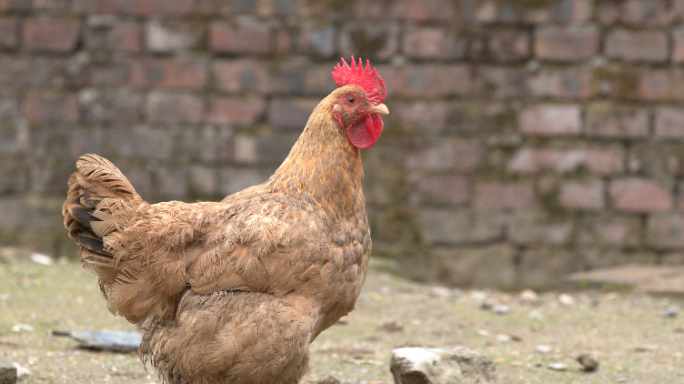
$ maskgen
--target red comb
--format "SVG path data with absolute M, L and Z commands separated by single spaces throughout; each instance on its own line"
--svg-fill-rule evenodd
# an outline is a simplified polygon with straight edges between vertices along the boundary
M 351 68 L 342 57 L 343 67 L 339 63 L 333 68 L 332 77 L 337 86 L 343 86 L 351 84 L 360 86 L 365 92 L 368 99 L 376 103 L 384 103 L 386 95 L 386 87 L 384 81 L 377 73 L 375 68 L 371 71 L 369 62 L 367 59 L 365 71 L 363 68 L 363 63 L 361 58 L 359 58 L 358 66 L 356 63 L 353 56 L 351 58 Z

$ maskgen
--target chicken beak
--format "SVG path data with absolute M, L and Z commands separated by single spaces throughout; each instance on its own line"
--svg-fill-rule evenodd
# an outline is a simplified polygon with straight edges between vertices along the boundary
M 376 105 L 368 109 L 368 112 L 372 114 L 379 114 L 386 115 L 390 113 L 388 107 L 383 103 L 380 104 Z

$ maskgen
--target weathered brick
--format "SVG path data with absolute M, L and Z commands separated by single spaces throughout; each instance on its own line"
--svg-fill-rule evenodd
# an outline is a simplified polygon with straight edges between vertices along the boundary
M 256 169 L 228 168 L 222 168 L 220 175 L 220 185 L 219 187 L 221 195 L 228 195 L 242 190 L 248 187 L 262 183 L 267 180 L 270 174 Z
M 302 130 L 305 126 L 309 117 L 312 113 L 314 108 L 318 105 L 319 101 L 314 100 L 294 99 L 276 99 L 271 101 L 268 107 L 268 123 L 276 128 L 293 129 Z
M 570 251 L 555 249 L 531 249 L 533 250 L 523 251 L 521 259 L 518 265 L 518 281 L 519 287 L 524 287 L 535 289 L 554 286 L 560 283 L 559 276 L 564 276 L 582 269 L 583 265 L 582 258 Z
M 194 0 L 180 0 L 174 1 L 156 0 L 72 0 L 72 9 L 77 12 L 88 13 L 116 13 L 131 14 L 141 16 L 151 16 L 161 14 L 168 14 L 181 16 L 189 14 L 193 10 Z
M 83 120 L 87 122 L 107 122 L 130 123 L 140 122 L 142 118 L 142 106 L 143 97 L 139 94 L 131 92 L 125 89 L 108 92 L 91 89 L 82 89 L 79 95 L 79 99 L 83 116 Z
M 637 138 L 649 136 L 649 115 L 648 111 L 642 108 L 635 108 L 630 105 L 618 105 L 608 102 L 598 102 L 590 104 L 587 108 L 586 119 L 586 131 L 588 135 L 600 137 L 629 138 Z
M 178 22 L 168 22 L 162 23 L 157 20 L 151 20 L 146 25 L 146 29 L 145 40 L 147 48 L 152 52 L 157 53 L 165 53 L 189 50 L 198 45 L 203 37 L 203 30 L 195 24 L 191 24 Z
M 417 190 L 411 197 L 411 202 L 416 203 L 441 204 L 451 204 L 455 205 L 468 203 L 472 196 L 472 183 L 466 177 L 447 175 L 442 175 L 438 176 L 430 176 L 422 178 L 416 182 Z
M 516 267 L 515 262 L 516 250 L 509 245 L 502 244 L 478 247 L 438 248 L 435 252 L 439 258 L 441 270 L 445 272 L 441 282 L 451 286 L 466 287 L 477 287 L 509 290 L 516 288 Z
M 210 109 L 208 116 L 209 123 L 224 124 L 246 125 L 253 124 L 259 120 L 263 114 L 265 109 L 265 101 L 261 98 L 239 99 L 241 98 L 215 98 L 211 100 Z
M 482 145 L 478 140 L 456 139 L 448 139 L 444 139 L 414 153 L 410 154 L 406 157 L 406 167 L 413 170 L 434 171 L 446 171 L 469 172 L 474 170 L 482 161 L 484 154 L 484 150 Z
M 539 104 L 526 107 L 519 113 L 518 122 L 519 129 L 521 133 L 529 135 L 550 136 L 576 136 L 581 134 L 582 126 L 580 116 L 580 108 L 576 105 Z
M 152 60 L 136 61 L 132 62 L 129 68 L 129 78 L 130 84 L 136 87 L 166 89 L 181 89 L 194 90 L 203 88 L 207 80 L 206 66 L 203 61 L 195 60 L 190 60 L 180 61 L 171 59 L 157 60 Z
M 619 4 L 614 4 L 620 6 L 620 20 L 625 23 L 640 26 L 650 27 L 655 26 L 664 26 L 671 22 L 676 13 L 672 11 L 672 2 L 661 0 L 627 0 Z
M 153 186 L 155 189 L 155 195 L 159 196 L 161 199 L 168 200 L 172 199 L 177 200 L 187 195 L 188 191 L 188 182 L 187 169 L 179 167 L 170 168 L 166 167 L 156 167 L 153 172 L 155 182 Z
M 103 155 L 106 157 L 129 159 L 139 159 L 165 161 L 170 159 L 177 152 L 174 142 L 174 136 L 168 128 L 162 128 L 152 127 L 145 125 L 137 125 L 128 130 L 120 126 L 111 127 L 103 132 Z M 120 167 L 125 164 L 119 164 Z
M 456 60 L 463 59 L 467 52 L 467 39 L 457 36 L 454 30 L 445 28 L 416 26 L 405 29 L 403 39 L 402 50 L 405 55 L 412 58 L 421 59 L 437 59 Z
M 70 94 L 53 95 L 39 94 L 32 92 L 26 95 L 23 105 L 23 116 L 31 122 L 67 122 L 74 123 L 79 121 L 80 115 L 78 99 L 76 95 Z
M 92 67 L 87 75 L 89 85 L 101 85 L 122 86 L 128 82 L 129 74 L 129 66 L 122 63 L 117 64 L 109 64 L 102 66 L 97 65 Z
M 605 43 L 605 54 L 609 58 L 628 61 L 657 63 L 661 63 L 666 61 L 668 57 L 668 40 L 665 33 L 657 31 L 632 31 L 622 28 L 616 28 L 608 33 Z
M 388 97 L 425 98 L 432 98 L 465 95 L 470 94 L 472 87 L 472 67 L 466 64 L 447 65 L 425 64 L 423 65 L 410 65 L 397 69 L 387 66 L 378 66 L 377 71 L 382 74 L 385 83 L 394 85 L 387 89 Z
M 613 180 L 610 185 L 610 195 L 614 207 L 625 212 L 643 213 L 660 212 L 668 210 L 673 206 L 673 194 L 670 187 L 661 184 L 653 180 L 636 178 L 621 179 Z
M 480 182 L 476 184 L 474 193 L 473 206 L 478 209 L 513 210 L 534 208 L 536 204 L 536 195 L 534 187 L 531 183 L 520 182 L 514 183 L 507 183 L 496 181 L 490 182 Z
M 666 70 L 650 70 L 640 75 L 637 93 L 639 100 L 648 101 L 666 101 L 671 99 L 672 93 L 673 83 L 670 71 Z
M 425 133 L 440 133 L 444 131 L 448 112 L 448 103 L 444 101 L 435 101 L 429 102 L 421 100 L 421 101 L 398 103 L 392 103 L 391 109 L 393 113 L 383 118 L 383 121 L 387 124 L 392 122 L 402 126 L 404 130 Z
M 658 214 L 649 216 L 646 231 L 646 240 L 647 244 L 660 249 L 679 249 L 684 248 L 684 217 L 680 214 Z
M 148 97 L 146 108 L 147 120 L 152 123 L 200 123 L 203 119 L 204 109 L 202 101 L 199 97 L 187 94 L 173 94 L 153 92 Z
M 589 182 L 575 182 L 571 181 L 562 183 L 559 192 L 559 205 L 567 209 L 574 209 L 592 211 L 599 211 L 605 208 L 604 189 L 604 185 L 601 179 Z
M 563 149 L 557 148 L 537 148 L 523 147 L 514 154 L 507 166 L 508 172 L 533 174 L 544 171 L 551 171 L 559 173 L 575 172 L 583 167 L 595 174 L 608 175 L 622 172 L 624 168 L 624 162 L 625 154 L 621 147 L 610 147 L 587 147 Z
M 143 50 L 142 37 L 142 28 L 139 24 L 131 22 L 120 22 L 115 25 L 108 31 L 106 39 L 107 45 L 112 50 L 130 53 L 139 53 Z
M 236 26 L 215 22 L 211 24 L 209 32 L 209 47 L 211 51 L 215 53 L 238 54 L 266 54 L 270 53 L 272 41 L 272 32 L 270 27 L 264 24 L 252 24 Z
M 234 157 L 235 161 L 239 163 L 252 164 L 257 164 L 259 159 L 258 157 L 257 146 L 258 142 L 257 137 L 253 136 L 243 135 L 236 135 L 234 139 L 234 147 L 235 153 Z
M 605 215 L 597 217 L 586 217 L 577 224 L 579 231 L 577 240 L 583 245 L 612 246 L 621 248 L 628 247 L 636 247 L 641 246 L 642 223 L 640 217 L 628 216 L 608 216 Z
M 542 69 L 530 77 L 529 82 L 529 88 L 532 95 L 539 97 L 551 97 L 561 99 L 587 99 L 592 96 L 591 80 L 591 73 L 583 68 L 572 68 L 568 69 Z
M 572 238 L 573 230 L 573 222 L 570 220 L 551 220 L 546 212 L 542 211 L 538 210 L 522 210 L 512 213 L 510 218 L 504 220 L 506 227 L 507 239 L 515 245 L 530 247 L 537 247 L 541 245 L 545 245 L 562 246 L 568 244 Z
M 418 222 L 421 233 L 421 239 L 423 243 L 428 245 L 443 244 L 451 244 L 481 242 L 493 241 L 503 237 L 503 225 L 493 223 L 476 215 L 474 212 L 466 210 L 452 210 L 425 208 L 418 213 Z
M 340 51 L 343 57 L 347 58 L 353 55 L 358 59 L 359 57 L 365 60 L 371 60 L 374 62 L 378 60 L 388 60 L 396 54 L 399 48 L 399 35 L 400 29 L 398 24 L 394 23 L 372 21 L 360 21 L 346 24 L 341 30 L 340 40 Z
M 497 137 L 504 134 L 516 132 L 515 121 L 515 115 L 510 106 L 502 102 L 474 100 L 468 100 L 449 103 L 446 121 L 445 133 L 463 135 L 484 133 L 493 137 Z
M 196 195 L 211 197 L 217 194 L 218 182 L 217 172 L 213 169 L 201 166 L 192 166 L 188 172 L 189 180 L 189 185 L 190 193 Z
M 684 27 L 680 27 L 675 29 L 674 29 L 672 33 L 673 45 L 672 58 L 675 63 L 680 63 L 684 62 Z
M 599 52 L 600 44 L 600 30 L 595 26 L 575 26 L 563 27 L 549 26 L 537 29 L 535 34 L 534 47 L 534 52 L 536 57 L 542 59 L 558 61 L 578 61 L 590 59 Z
M 453 20 L 457 16 L 456 3 L 438 0 L 399 0 L 391 3 L 390 14 L 398 19 L 420 22 L 424 22 L 432 20 L 446 21 Z
M 529 59 L 531 54 L 530 47 L 530 36 L 529 31 L 513 29 L 501 30 L 495 30 L 485 36 L 483 41 L 475 41 L 471 46 L 471 52 L 476 58 L 487 59 L 503 62 L 514 62 Z
M 655 136 L 659 138 L 680 139 L 684 139 L 684 109 L 673 107 L 661 107 L 656 111 L 655 122 Z
M 325 58 L 334 58 L 336 51 L 336 38 L 339 33 L 337 29 L 334 25 L 326 23 L 322 23 L 304 22 L 298 38 L 298 43 L 300 48 L 316 57 Z
M 212 70 L 216 86 L 219 90 L 231 93 L 247 92 L 260 93 L 269 93 L 272 81 L 262 63 L 254 60 L 244 59 L 237 59 L 228 61 L 213 61 Z
M 19 22 L 17 18 L 13 17 L 0 17 L 0 48 L 6 48 L 13 49 L 18 47 L 19 41 Z
M 28 19 L 23 22 L 22 33 L 22 44 L 30 51 L 41 51 L 61 53 L 65 53 L 72 52 L 76 47 L 80 36 L 81 23 L 77 21 L 68 19 Z
M 478 68 L 478 76 L 475 80 L 475 87 L 479 93 L 489 97 L 506 99 L 523 98 L 529 95 L 530 75 L 529 71 L 520 68 L 514 67 L 487 66 L 483 65 Z

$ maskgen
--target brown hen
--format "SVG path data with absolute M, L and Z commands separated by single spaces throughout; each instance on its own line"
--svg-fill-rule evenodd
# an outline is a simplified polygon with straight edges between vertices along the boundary
M 138 352 L 142 362 L 150 361 L 165 383 L 297 383 L 308 369 L 309 345 L 319 334 L 353 309 L 366 275 L 371 246 L 362 187 L 363 172 L 359 148 L 372 147 L 384 127 L 378 114 L 385 114 L 385 84 L 377 73 L 352 59 L 352 66 L 338 65 L 331 75 L 339 87 L 319 103 L 285 161 L 268 181 L 229 196 L 222 201 L 190 204 L 176 201 L 150 205 L 139 196 L 123 174 L 109 161 L 96 155 L 83 155 L 77 162 L 78 171 L 70 177 L 67 199 L 63 206 L 64 224 L 81 248 L 83 266 L 98 276 L 100 288 L 111 312 L 141 326 L 144 336 Z

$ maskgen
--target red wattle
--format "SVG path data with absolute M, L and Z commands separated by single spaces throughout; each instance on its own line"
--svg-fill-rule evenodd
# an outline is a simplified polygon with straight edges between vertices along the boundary
M 379 115 L 375 114 L 366 114 L 365 118 L 359 120 L 347 128 L 347 134 L 350 141 L 355 147 L 367 149 L 371 147 L 379 138 L 383 130 L 384 125 Z

